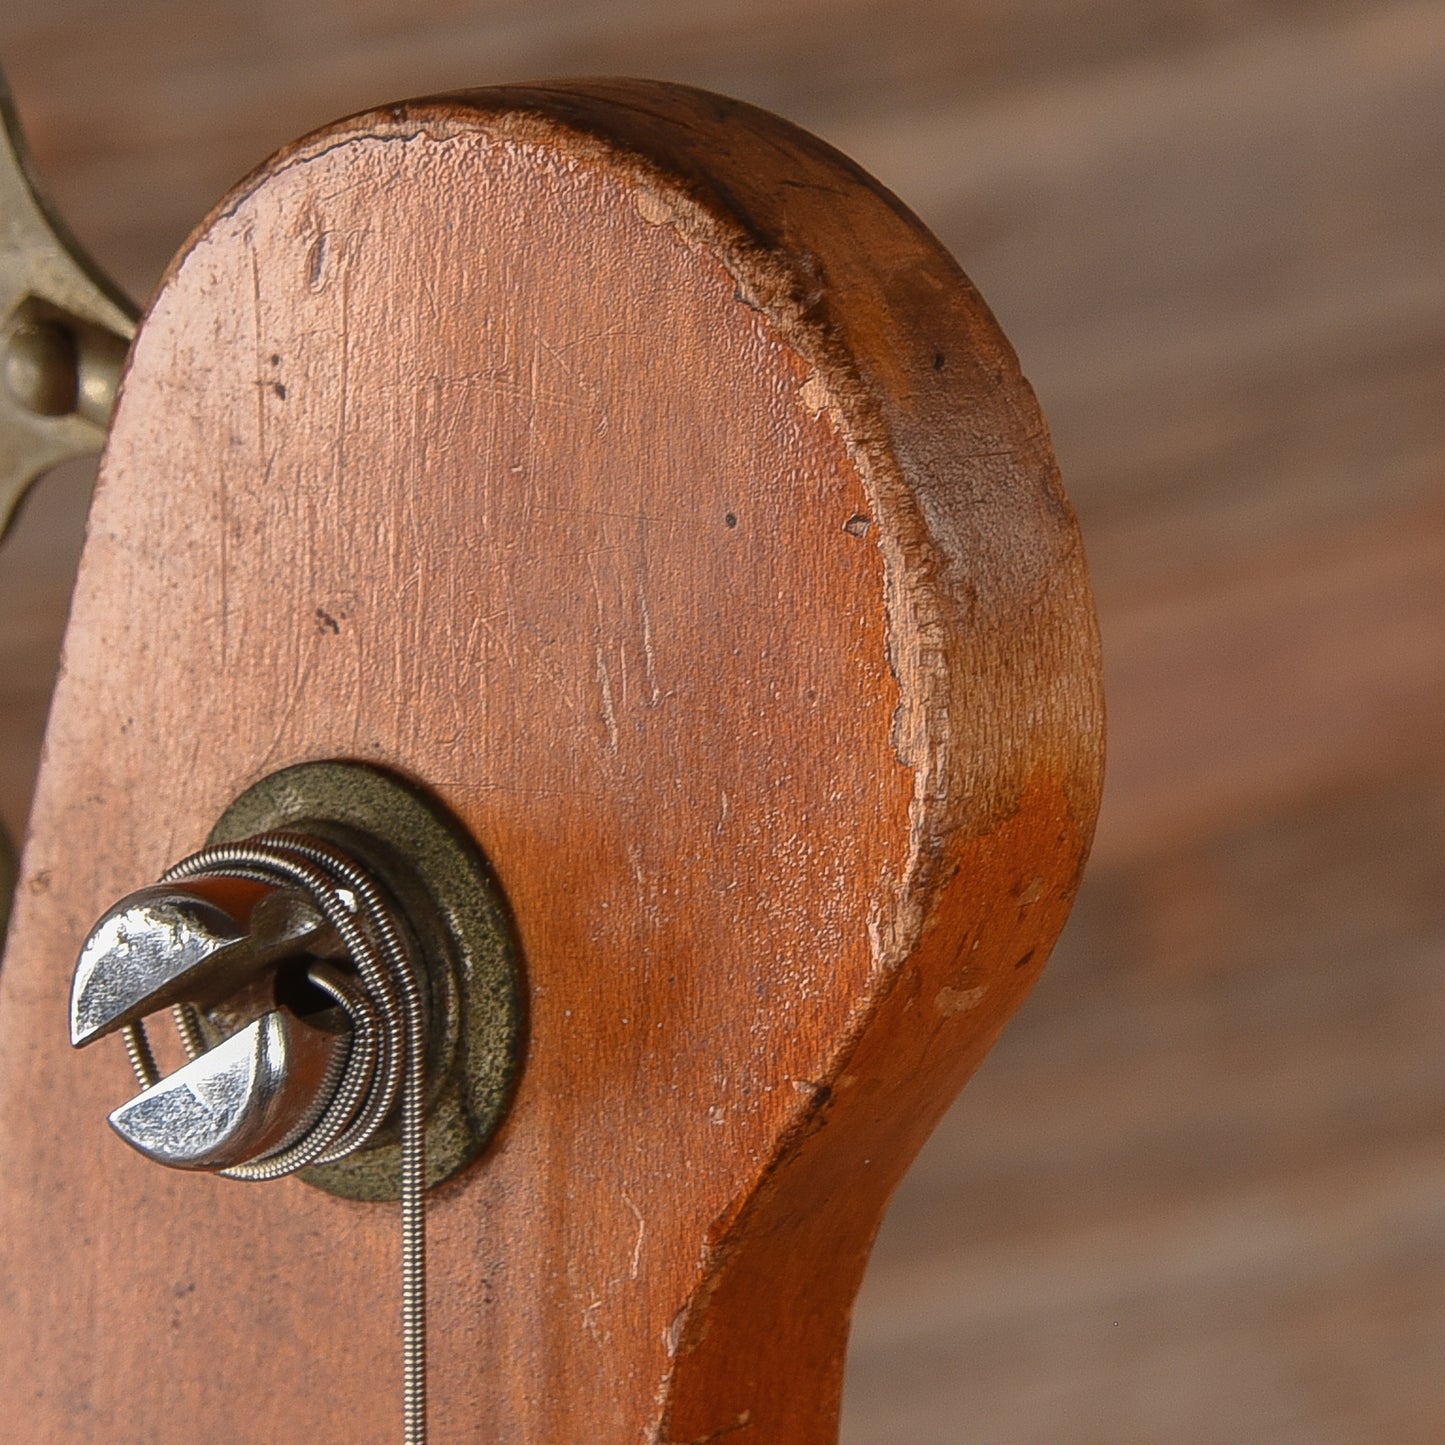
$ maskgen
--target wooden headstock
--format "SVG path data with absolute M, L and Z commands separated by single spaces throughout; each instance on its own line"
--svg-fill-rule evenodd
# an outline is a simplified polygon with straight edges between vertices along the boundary
M 591 82 L 418 100 L 346 120 L 290 147 L 238 186 L 197 232 L 156 294 L 135 342 L 102 466 L 0 989 L 0 1394 L 25 1440 L 387 1441 L 397 1437 L 399 1373 L 392 1211 L 288 1182 L 254 1185 L 168 1173 L 123 1150 L 102 1124 L 126 1086 L 121 1055 L 71 1054 L 63 1027 L 70 968 L 87 926 L 111 901 L 198 845 L 238 792 L 289 763 L 340 757 L 383 763 L 439 794 L 488 854 L 514 915 L 530 989 L 527 1057 L 510 1114 L 486 1155 L 430 1199 L 433 1437 L 542 1445 L 834 1440 L 849 1310 L 885 1202 L 916 1150 L 1035 979 L 1071 903 L 1097 811 L 1101 763 L 1099 659 L 1083 556 L 1036 403 L 997 324 L 958 267 L 896 199 L 823 143 L 756 109 L 677 86 Z

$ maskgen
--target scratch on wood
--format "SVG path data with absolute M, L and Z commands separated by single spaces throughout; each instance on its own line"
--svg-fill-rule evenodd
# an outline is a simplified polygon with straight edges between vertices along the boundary
M 660 700 L 661 694 L 657 679 L 651 617 L 645 587 L 639 587 L 639 599 L 644 657 L 645 676 L 648 684 L 648 701 L 650 706 L 656 706 Z
M 606 661 L 603 644 L 599 642 L 596 647 L 596 661 L 600 690 L 603 719 L 607 730 L 609 751 L 616 753 L 618 749 L 619 733 L 612 694 L 610 674 Z
M 603 1341 L 595 1317 L 602 1304 L 601 1299 L 594 1299 L 588 1305 L 584 1306 L 582 1313 L 583 1325 L 599 1348 L 603 1347 Z
M 606 661 L 605 640 L 609 631 L 604 613 L 601 587 L 593 554 L 588 552 L 585 559 L 593 590 L 596 625 L 596 638 L 595 655 L 603 719 L 608 735 L 608 750 L 615 755 L 618 751 L 619 737 L 616 708 L 613 694 L 611 672 Z M 625 653 L 624 653 L 622 687 L 624 706 L 626 701 Z
M 335 483 L 339 493 L 344 485 L 346 460 L 346 435 L 348 423 L 349 371 L 351 340 L 350 311 L 350 269 L 342 263 L 340 279 L 340 355 L 339 362 L 337 416 L 335 440 Z
M 642 1252 L 647 1230 L 643 1214 L 627 1193 L 623 1192 L 622 1199 L 637 1220 L 637 1231 L 630 1267 L 630 1279 L 636 1281 L 639 1277 Z
M 307 266 L 307 284 L 312 291 L 319 290 L 323 284 L 325 267 L 329 245 L 329 233 L 322 228 L 313 241 L 308 251 Z
M 751 1411 L 745 1409 L 737 1417 L 734 1423 L 688 1441 L 665 1442 L 665 1445 L 710 1445 L 714 1442 L 748 1427 L 751 1421 Z
M 286 701 L 278 717 L 271 741 L 257 766 L 259 771 L 264 771 L 280 751 L 288 728 L 306 691 L 316 656 L 316 635 L 311 633 L 304 657 L 288 691 Z
M 564 353 L 577 347 L 600 343 L 608 339 L 609 332 L 584 335 L 562 346 L 553 346 L 541 337 L 537 338 L 539 345 L 567 377 L 574 391 L 583 397 L 595 416 L 594 430 L 597 435 L 604 435 L 610 430 L 611 420 L 601 386 L 594 382 L 588 382 L 565 358 Z M 565 398 L 556 398 L 565 408 L 568 404 Z

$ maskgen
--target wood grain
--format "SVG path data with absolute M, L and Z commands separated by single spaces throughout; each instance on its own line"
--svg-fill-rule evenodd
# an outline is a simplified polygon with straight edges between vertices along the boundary
M 293 1183 L 258 1188 L 163 1174 L 102 1136 L 104 1109 L 125 1091 L 125 1062 L 68 1054 L 62 1036 L 68 961 L 93 915 L 199 842 L 230 797 L 268 771 L 308 758 L 360 756 L 406 771 L 440 792 L 486 848 L 515 912 L 531 988 L 531 1050 L 512 1115 L 483 1163 L 437 1194 L 433 1220 L 435 1438 L 589 1442 L 835 1439 L 850 1304 L 887 1197 L 920 1143 L 1035 979 L 1072 900 L 1097 807 L 1101 759 L 1098 654 L 1082 554 L 1033 397 L 987 310 L 954 264 L 900 204 L 834 151 L 766 114 L 695 91 L 600 84 L 480 93 L 372 111 L 289 148 L 223 202 L 164 281 L 138 338 L 96 494 L 3 980 L 0 1385 L 32 1439 L 225 1440 L 393 1438 L 397 1422 L 396 1219 Z

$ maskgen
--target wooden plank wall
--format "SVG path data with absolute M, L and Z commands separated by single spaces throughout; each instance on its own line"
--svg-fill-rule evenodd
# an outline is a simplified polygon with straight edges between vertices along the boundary
M 137 295 L 226 185 L 277 145 L 334 115 L 412 92 L 565 73 L 643 73 L 721 88 L 779 110 L 838 143 L 894 187 L 950 244 L 1008 328 L 1042 397 L 1090 546 L 1110 668 L 1111 776 L 1092 874 L 1049 974 L 900 1192 L 859 1307 L 844 1431 L 846 1445 L 926 1441 L 1045 1445 L 1321 1445 L 1445 1440 L 1445 267 L 1445 6 L 1284 0 L 805 0 L 461 5 L 454 0 L 133 0 L 125 5 L 9 0 L 0 17 L 0 49 L 48 180 L 81 236 Z M 84 500 L 84 467 L 53 477 L 0 560 L 0 808 L 13 827 L 23 816 Z

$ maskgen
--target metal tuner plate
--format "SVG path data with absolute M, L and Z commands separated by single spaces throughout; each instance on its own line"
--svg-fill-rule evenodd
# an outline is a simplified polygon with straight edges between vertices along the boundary
M 246 791 L 224 813 L 208 841 L 225 844 L 270 831 L 307 833 L 341 846 L 366 865 L 394 897 L 414 933 L 429 985 L 427 1180 L 429 1186 L 453 1175 L 481 1152 L 508 1105 L 522 1059 L 525 1019 L 521 966 L 505 901 L 478 847 L 439 801 L 394 774 L 358 762 L 323 762 L 298 765 L 269 776 Z M 307 1169 L 298 1176 L 334 1194 L 367 1201 L 399 1196 L 401 1149 L 395 1135 L 383 1135 L 374 1145 L 340 1161 Z

